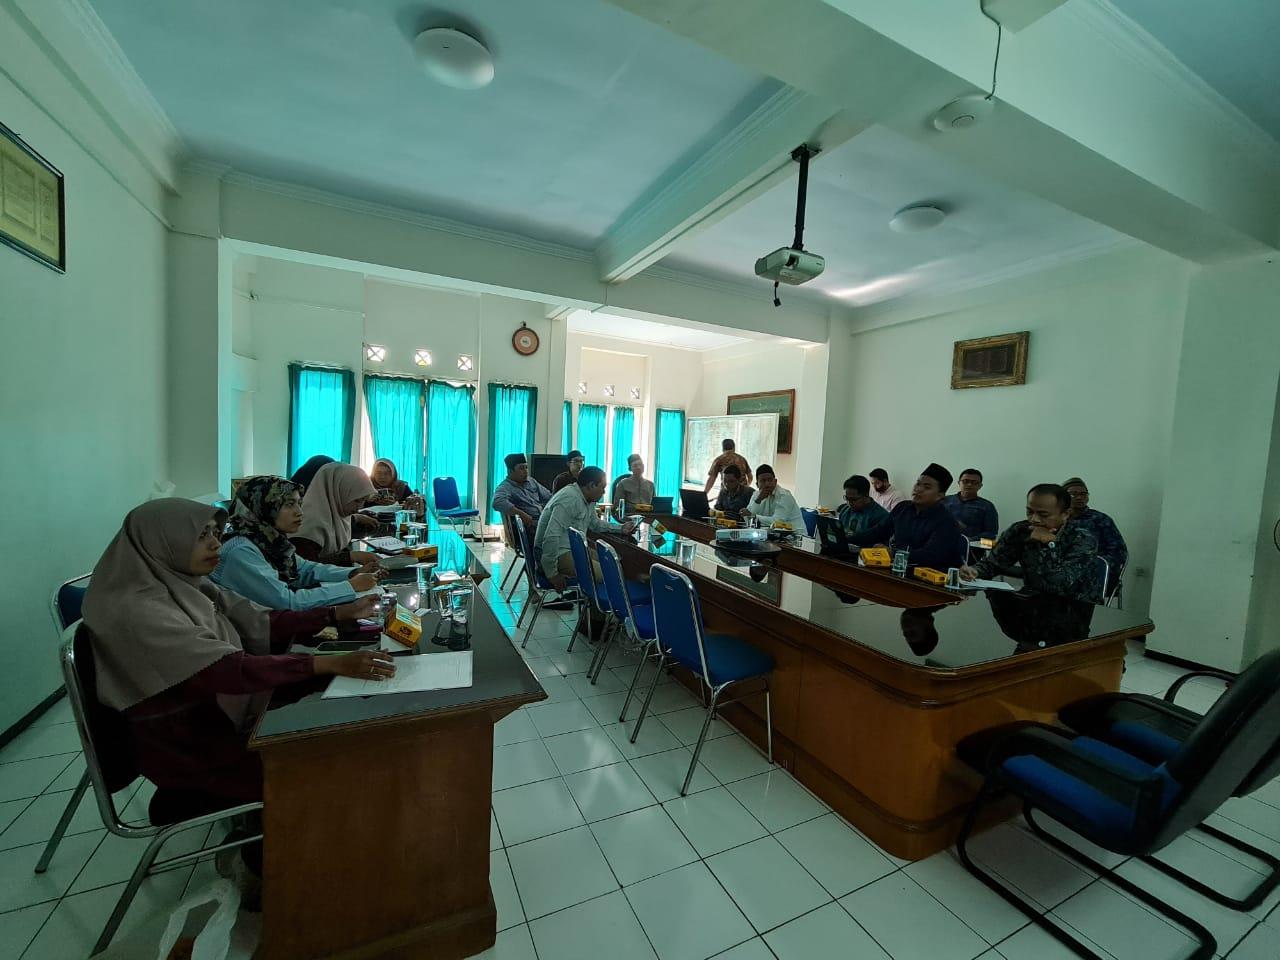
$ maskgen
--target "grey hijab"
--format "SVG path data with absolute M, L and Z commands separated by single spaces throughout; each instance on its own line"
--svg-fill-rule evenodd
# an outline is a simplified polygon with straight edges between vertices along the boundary
M 369 475 L 357 466 L 336 462 L 323 465 L 308 486 L 303 501 L 304 519 L 296 537 L 307 539 L 319 544 L 323 554 L 337 553 L 349 547 L 352 533 L 351 517 L 343 512 L 346 506 L 357 500 L 365 500 L 377 493 Z

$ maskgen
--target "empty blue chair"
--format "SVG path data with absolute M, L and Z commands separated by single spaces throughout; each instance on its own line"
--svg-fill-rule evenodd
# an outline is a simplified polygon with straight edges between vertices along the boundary
M 534 626 L 550 596 L 559 592 L 542 571 L 541 566 L 537 561 L 537 554 L 523 522 L 513 524 L 525 558 L 524 572 L 528 588 L 528 594 L 523 608 L 516 624 L 518 630 L 531 609 L 533 613 L 520 646 L 526 647 Z M 567 586 L 576 586 L 576 578 L 569 577 Z
M 480 510 L 462 508 L 456 481 L 453 477 L 435 477 L 432 482 L 434 504 L 432 509 L 439 520 L 446 521 L 455 529 L 459 521 L 467 521 L 479 518 Z M 480 540 L 484 542 L 484 526 L 480 523 Z
M 699 598 L 691 580 L 685 573 L 655 563 L 651 569 L 652 607 L 658 653 L 658 668 L 637 719 L 630 741 L 635 743 L 668 657 L 689 670 L 702 682 L 707 711 L 681 791 L 682 796 L 686 794 L 710 725 L 719 708 L 742 698 L 722 699 L 726 691 L 735 686 L 760 681 L 764 691 L 753 689 L 747 695 L 763 692 L 765 697 L 766 755 L 772 764 L 772 729 L 769 678 L 774 666 L 772 657 L 736 636 L 705 632 Z
M 603 592 L 613 616 L 613 628 L 603 636 L 588 672 L 594 684 L 606 662 L 609 648 L 619 631 L 626 631 L 639 643 L 648 646 L 655 638 L 650 602 L 638 603 L 632 598 L 649 592 L 646 586 L 626 580 L 620 559 L 615 549 L 604 540 L 597 540 L 596 547 L 604 588 Z M 626 703 L 624 702 L 621 719 L 625 718 Z
M 818 513 L 816 510 L 802 507 L 800 512 L 805 526 L 806 535 L 812 538 L 815 534 L 816 524 L 816 520 Z
M 579 631 L 589 620 L 590 607 L 594 607 L 605 619 L 605 631 L 601 636 L 602 644 L 608 641 L 610 631 L 619 627 L 621 620 L 615 613 L 606 586 L 596 583 L 590 560 L 590 552 L 585 535 L 581 531 L 571 527 L 568 532 L 575 573 L 580 589 L 580 614 L 578 623 Z M 649 604 L 651 600 L 647 585 L 626 580 L 625 584 L 630 601 L 634 604 Z M 590 682 L 594 684 L 598 675 L 589 670 Z M 569 645 L 571 651 L 577 635 L 576 631 Z

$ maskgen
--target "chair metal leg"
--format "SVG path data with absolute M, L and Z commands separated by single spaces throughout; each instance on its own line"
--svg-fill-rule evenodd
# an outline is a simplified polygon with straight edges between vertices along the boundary
M 681 788 L 680 796 L 686 795 L 699 759 L 710 725 L 714 717 L 716 705 L 721 688 L 717 688 L 712 692 L 710 704 L 707 709 L 705 718 L 697 741 L 694 748 L 691 762 Z
M 143 881 L 148 874 L 162 845 L 172 835 L 162 832 L 154 837 L 148 844 L 118 900 L 90 955 L 96 956 L 108 947 Z
M 512 570 L 517 569 L 517 564 L 519 564 L 520 573 L 505 592 L 505 597 L 509 603 L 512 596 L 519 586 L 524 577 L 524 566 L 525 562 L 523 557 L 517 557 L 512 565 Z
M 598 668 L 609 647 L 620 624 L 615 615 L 611 612 L 606 615 L 605 624 L 595 651 L 586 671 L 590 683 L 594 685 L 599 672 Z
M 647 641 L 628 689 L 619 717 L 619 722 L 625 722 L 625 716 L 644 666 L 652 657 L 656 656 L 656 641 Z
M 47 842 L 34 871 L 37 875 L 45 873 L 54 853 L 59 845 L 85 793 L 90 785 L 89 773 L 85 772 L 82 776 L 74 790 L 55 828 L 54 832 Z
M 599 676 L 605 665 L 610 648 L 620 634 L 625 633 L 626 623 L 615 615 L 613 619 L 614 630 L 606 637 L 602 637 L 596 663 L 593 668 L 590 679 L 592 685 L 596 684 Z
M 526 647 L 538 618 L 542 612 L 544 601 L 544 594 L 538 593 L 532 600 L 533 614 L 529 621 L 524 637 L 521 644 L 522 649 Z M 522 610 L 522 619 L 524 613 Z
M 584 619 L 588 614 L 585 595 L 580 593 L 576 602 L 577 618 L 574 630 L 570 637 L 569 642 L 566 649 L 566 653 L 572 652 L 579 634 L 582 630 Z M 589 639 L 589 626 L 588 624 L 587 633 Z
M 766 726 L 767 750 L 767 757 L 771 765 L 774 761 L 773 752 L 772 722 L 771 713 L 771 693 L 768 680 L 766 676 L 765 684 Z
M 500 592 L 505 590 L 513 572 L 516 570 L 516 562 L 520 558 L 516 557 L 508 567 L 500 583 L 499 590 Z
M 630 739 L 630 743 L 635 743 L 657 687 L 665 661 L 665 651 L 659 654 L 658 666 L 648 692 L 637 717 L 636 724 Z
M 1244 897 L 1231 897 L 1191 876 L 1152 855 L 1140 857 L 1142 861 L 1210 900 L 1237 911 L 1249 911 L 1261 904 L 1280 884 L 1280 860 L 1263 850 L 1207 824 L 1202 824 L 1195 828 L 1262 862 L 1268 868 L 1268 872 Z

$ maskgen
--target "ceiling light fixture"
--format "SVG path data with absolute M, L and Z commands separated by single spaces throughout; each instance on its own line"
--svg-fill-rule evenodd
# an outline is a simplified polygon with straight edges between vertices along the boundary
M 988 12 L 983 0 L 979 0 L 979 7 L 981 14 L 997 26 L 997 34 L 993 64 L 991 89 L 989 93 L 967 95 L 952 101 L 934 113 L 931 119 L 935 129 L 943 132 L 967 129 L 981 122 L 992 113 L 994 107 L 1002 34 L 1002 23 Z
M 896 212 L 889 222 L 890 230 L 901 233 L 912 233 L 919 232 L 933 228 L 942 223 L 946 216 L 946 212 L 938 206 L 926 203 L 907 206 Z
M 458 30 L 440 27 L 426 30 L 418 34 L 414 42 L 414 49 L 426 72 L 440 83 L 457 89 L 470 90 L 482 88 L 492 82 L 495 72 L 492 54 L 479 40 Z

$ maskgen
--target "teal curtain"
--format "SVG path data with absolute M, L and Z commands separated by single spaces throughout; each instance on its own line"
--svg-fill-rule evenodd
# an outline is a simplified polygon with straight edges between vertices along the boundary
M 355 407 L 354 376 L 350 370 L 313 367 L 291 362 L 288 367 L 291 402 L 289 428 L 288 471 L 290 475 L 312 456 L 323 454 L 341 462 L 349 462 L 351 454 Z
M 564 400 L 562 410 L 562 452 L 567 454 L 573 447 L 573 441 L 572 400 Z
M 634 444 L 634 411 L 631 407 L 614 406 L 613 423 L 612 450 L 609 471 L 610 488 L 612 491 L 612 481 L 618 476 L 628 471 L 627 461 L 629 456 L 636 451 Z
M 671 496 L 677 500 L 682 483 L 685 427 L 685 411 L 659 408 L 656 417 L 655 458 L 654 472 L 655 496 Z
M 426 479 L 423 492 L 434 509 L 434 497 L 431 480 L 436 477 L 453 477 L 457 484 L 461 508 L 474 510 L 475 468 L 477 457 L 477 423 L 474 385 L 432 381 L 427 386 L 427 412 Z
M 488 472 L 485 505 L 489 524 L 499 524 L 502 517 L 490 507 L 496 487 L 506 476 L 505 457 L 512 453 L 533 453 L 536 424 L 537 398 L 537 387 L 489 383 L 488 388 L 489 411 L 488 448 Z
M 585 466 L 606 467 L 606 421 L 607 407 L 603 405 L 582 403 L 578 403 L 577 437 L 577 448 L 583 453 Z
M 369 420 L 375 457 L 388 459 L 396 466 L 399 476 L 417 491 L 423 484 L 424 423 L 425 385 L 422 380 L 371 375 L 366 374 L 363 381 L 367 415 Z

